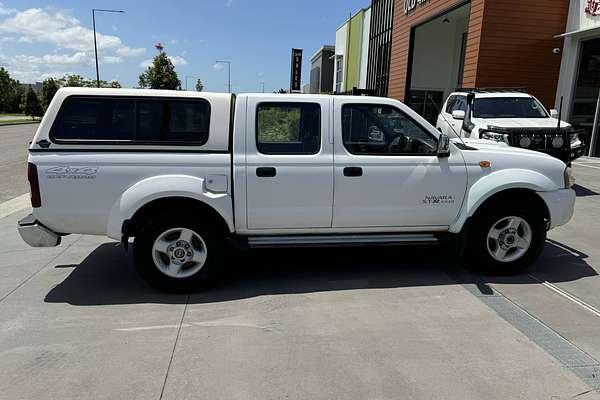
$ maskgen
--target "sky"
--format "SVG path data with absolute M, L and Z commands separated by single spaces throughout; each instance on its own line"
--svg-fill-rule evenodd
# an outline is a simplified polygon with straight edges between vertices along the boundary
M 302 81 L 307 84 L 310 73 L 310 58 L 322 45 L 335 44 L 335 30 L 348 19 L 349 14 L 369 5 L 371 0 L 198 0 L 174 1 L 146 0 L 142 1 L 124 0 L 0 0 L 0 65 L 8 70 L 12 77 L 28 84 L 49 77 L 60 77 L 67 73 L 76 73 L 89 78 L 95 78 L 91 8 L 125 10 L 124 14 L 96 13 L 96 26 L 100 65 L 100 78 L 106 80 L 116 79 L 125 87 L 136 87 L 140 74 L 157 53 L 154 44 L 161 42 L 175 66 L 184 87 L 187 75 L 188 86 L 192 89 L 197 78 L 203 80 L 205 91 L 222 92 L 227 90 L 227 68 L 216 60 L 230 60 L 233 92 L 260 92 L 264 81 L 266 92 L 289 87 L 291 51 L 293 47 L 304 49 Z

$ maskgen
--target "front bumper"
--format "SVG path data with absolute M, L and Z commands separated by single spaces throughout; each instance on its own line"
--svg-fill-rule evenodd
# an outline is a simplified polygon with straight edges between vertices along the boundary
M 22 239 L 29 245 L 33 247 L 53 247 L 58 246 L 61 242 L 61 236 L 47 228 L 37 221 L 33 215 L 29 214 L 28 216 L 18 222 L 18 231 Z
M 549 229 L 552 229 L 564 225 L 570 221 L 573 216 L 576 196 L 574 189 L 562 189 L 560 190 L 545 192 L 537 192 L 546 204 L 550 214 L 550 222 Z

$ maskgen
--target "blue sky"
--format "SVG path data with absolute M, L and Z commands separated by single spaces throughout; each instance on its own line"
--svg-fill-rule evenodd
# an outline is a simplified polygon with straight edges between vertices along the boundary
M 156 54 L 153 44 L 163 42 L 167 54 L 172 57 L 181 80 L 185 85 L 185 75 L 203 79 L 206 91 L 226 91 L 227 71 L 214 62 L 221 59 L 232 61 L 232 85 L 235 92 L 251 92 L 261 90 L 260 82 L 265 82 L 266 91 L 289 87 L 291 47 L 304 48 L 303 83 L 309 81 L 309 57 L 324 44 L 334 44 L 336 28 L 345 21 L 350 13 L 370 4 L 370 0 L 255 0 L 137 1 L 97 0 L 93 1 L 69 0 L 0 0 L 0 66 L 7 68 L 12 75 L 23 82 L 38 81 L 48 76 L 60 76 L 65 73 L 77 73 L 90 78 L 94 78 L 91 8 L 124 9 L 126 14 L 97 14 L 96 26 L 99 37 L 100 69 L 101 79 L 118 79 L 126 88 L 135 86 L 144 64 Z M 188 85 L 193 86 L 194 79 L 190 77 Z

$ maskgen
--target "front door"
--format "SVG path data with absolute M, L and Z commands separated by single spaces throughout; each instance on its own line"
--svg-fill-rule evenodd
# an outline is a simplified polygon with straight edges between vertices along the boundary
M 247 225 L 249 230 L 305 230 L 309 228 L 331 228 L 333 193 L 333 151 L 330 136 L 329 115 L 330 99 L 326 98 L 302 101 L 301 97 L 272 96 L 272 98 L 252 98 L 248 100 L 246 147 L 247 151 L 246 171 L 247 185 Z
M 465 194 L 467 182 L 466 168 L 460 151 L 452 146 L 452 155 L 443 159 L 437 156 L 437 139 L 434 128 L 422 126 L 424 121 L 405 105 L 390 100 L 366 99 L 357 104 L 349 100 L 336 99 L 334 103 L 335 154 L 334 165 L 335 188 L 333 226 L 337 228 L 371 228 L 375 229 L 404 228 L 411 230 L 440 229 L 449 225 L 457 218 Z

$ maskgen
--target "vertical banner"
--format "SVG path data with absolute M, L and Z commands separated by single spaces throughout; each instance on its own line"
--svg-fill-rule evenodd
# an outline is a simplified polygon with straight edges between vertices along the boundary
M 301 93 L 301 79 L 302 59 L 303 49 L 292 49 L 291 68 L 291 72 L 290 93 Z

